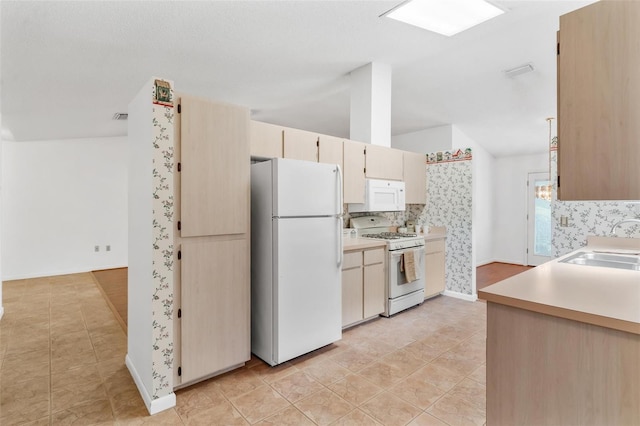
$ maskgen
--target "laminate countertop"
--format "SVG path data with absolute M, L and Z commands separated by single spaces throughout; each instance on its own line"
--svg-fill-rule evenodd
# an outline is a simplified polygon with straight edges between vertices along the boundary
M 478 291 L 478 297 L 487 301 L 532 311 L 636 334 L 640 334 L 640 271 L 560 263 L 560 261 L 580 251 L 605 250 L 640 250 L 640 238 L 630 238 L 588 237 L 587 246 Z
M 378 240 L 367 238 L 353 238 L 349 236 L 343 236 L 343 251 L 363 250 L 373 248 L 383 248 L 386 246 L 386 242 L 382 240 Z
M 379 247 L 386 247 L 386 241 L 367 238 L 355 238 L 348 235 L 343 235 L 343 251 L 347 251 L 360 250 Z M 439 231 L 435 232 L 431 232 L 424 234 L 418 234 L 425 238 L 425 241 L 439 240 L 440 239 L 446 238 L 446 231 Z

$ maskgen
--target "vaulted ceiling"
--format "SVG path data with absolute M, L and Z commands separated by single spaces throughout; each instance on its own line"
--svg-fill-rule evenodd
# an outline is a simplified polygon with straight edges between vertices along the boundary
M 379 16 L 401 0 L 353 1 L 166 1 L 162 2 L 68 1 L 5 1 L 0 2 L 1 24 L 1 111 L 3 139 L 21 141 L 126 135 L 126 122 L 112 120 L 113 113 L 126 112 L 128 103 L 149 78 L 156 76 L 174 80 L 177 91 L 249 107 L 254 119 L 349 138 L 349 72 L 372 61 L 392 65 L 392 136 L 445 124 L 453 124 L 496 156 L 536 153 L 547 149 L 547 117 L 556 116 L 556 34 L 559 16 L 594 1 L 493 1 L 508 12 L 488 22 L 449 38 Z M 504 75 L 503 70 L 531 62 L 535 71 L 511 78 Z

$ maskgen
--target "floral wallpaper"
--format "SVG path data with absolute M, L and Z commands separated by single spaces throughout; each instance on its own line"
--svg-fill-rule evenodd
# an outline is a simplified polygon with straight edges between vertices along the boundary
M 173 233 L 174 203 L 173 173 L 174 163 L 174 127 L 173 88 L 170 82 L 156 79 L 153 89 L 152 125 L 153 131 L 153 201 L 152 282 L 154 289 L 152 296 L 153 337 L 152 358 L 153 400 L 174 392 L 172 383 L 174 350 L 173 343 L 173 265 L 174 237 Z
M 472 159 L 471 148 L 461 151 L 427 154 L 427 205 L 410 205 L 406 215 L 406 219 L 415 221 L 426 228 L 430 226 L 447 226 L 446 253 L 446 289 L 453 292 L 472 295 L 472 270 L 473 266 L 472 257 Z
M 640 201 L 557 201 L 557 147 L 558 141 L 557 136 L 551 139 L 550 148 L 550 175 L 553 181 L 551 210 L 552 220 L 552 256 L 558 257 L 585 246 L 587 235 L 604 236 L 610 236 L 611 227 L 620 220 L 626 218 L 640 218 Z M 640 225 L 624 224 L 618 228 L 616 235 L 631 238 L 640 238 Z M 562 216 L 566 216 L 568 220 L 568 226 L 560 226 Z

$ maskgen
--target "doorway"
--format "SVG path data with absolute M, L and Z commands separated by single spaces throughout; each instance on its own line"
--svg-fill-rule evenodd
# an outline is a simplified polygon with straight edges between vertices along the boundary
M 552 248 L 551 241 L 551 183 L 548 172 L 532 172 L 528 174 L 527 187 L 528 187 L 527 204 L 527 265 L 534 266 L 539 265 L 551 259 L 551 252 Z

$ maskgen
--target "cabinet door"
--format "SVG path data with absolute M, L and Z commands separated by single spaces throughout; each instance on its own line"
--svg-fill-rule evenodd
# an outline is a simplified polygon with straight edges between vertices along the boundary
M 342 326 L 344 327 L 359 321 L 363 319 L 363 288 L 362 284 L 363 276 L 362 267 L 355 268 L 342 271 Z
M 403 180 L 403 151 L 395 149 L 370 144 L 366 146 L 366 177 L 369 178 L 395 180 Z
M 403 173 L 405 185 L 406 197 L 406 204 L 426 204 L 426 190 L 427 186 L 426 165 L 426 155 L 419 153 L 403 152 L 403 159 L 404 163 L 403 168 Z
M 427 241 L 425 245 L 425 298 L 431 297 L 441 293 L 445 290 L 445 240 L 437 240 L 435 241 Z
M 182 312 L 181 343 L 181 358 L 182 382 L 185 383 L 250 360 L 250 314 L 249 243 L 247 239 L 225 240 L 209 237 L 182 240 L 181 281 L 181 308 Z
M 366 144 L 352 141 L 344 141 L 343 149 L 344 157 L 344 166 L 343 170 L 344 180 L 344 203 L 364 203 L 365 191 L 365 152 Z
M 640 38 L 640 1 L 604 1 L 595 3 L 560 17 L 558 69 L 558 199 L 565 200 L 638 200 L 640 196 L 640 123 L 638 116 L 640 109 L 640 50 L 637 45 Z
M 342 170 L 344 170 L 343 163 L 343 139 L 331 136 L 321 135 L 319 136 L 318 153 L 318 162 L 330 164 L 338 164 Z
M 303 160 L 317 162 L 318 160 L 318 135 L 315 133 L 297 129 L 289 128 L 284 128 L 283 138 L 284 150 L 284 158 Z
M 180 100 L 181 108 L 180 118 L 181 122 L 181 192 L 180 215 L 182 237 L 233 234 L 247 233 L 249 222 L 248 218 L 250 190 L 250 159 L 248 139 L 249 118 L 247 109 L 233 106 L 217 104 L 196 98 L 183 96 Z
M 378 264 L 364 266 L 364 296 L 363 317 L 368 318 L 384 312 L 385 308 L 386 295 L 385 290 L 385 270 L 383 262 Z
M 283 158 L 283 128 L 280 126 L 251 120 L 250 125 L 250 154 L 255 157 L 274 158 Z

